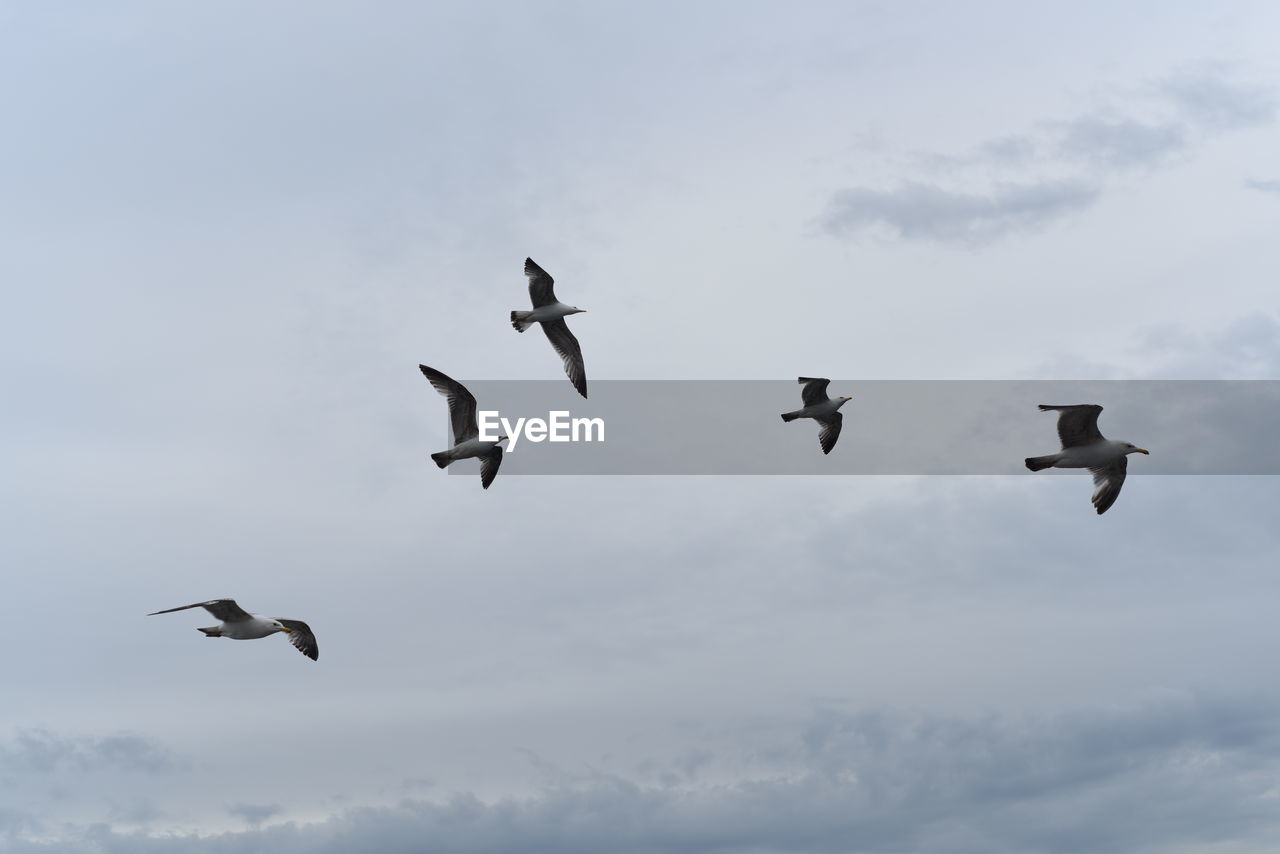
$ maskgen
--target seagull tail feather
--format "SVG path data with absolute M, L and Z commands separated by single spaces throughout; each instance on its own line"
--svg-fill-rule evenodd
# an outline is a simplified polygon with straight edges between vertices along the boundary
M 798 418 L 802 417 L 800 411 L 792 411 L 794 412 L 784 413 L 780 416 L 784 422 L 790 422 Z
M 445 468 L 453 461 L 448 450 L 431 454 L 431 458 L 439 468 Z
M 219 627 L 209 627 L 205 628 L 198 628 L 199 631 L 203 632 L 206 637 L 221 637 L 221 631 Z
M 513 328 L 522 333 L 528 328 L 533 325 L 533 322 L 524 319 L 532 312 L 518 311 L 512 311 L 510 315 Z
M 1045 456 L 1026 458 L 1025 463 L 1026 467 L 1032 471 L 1039 471 L 1051 467 L 1056 460 L 1058 455 L 1052 454 Z

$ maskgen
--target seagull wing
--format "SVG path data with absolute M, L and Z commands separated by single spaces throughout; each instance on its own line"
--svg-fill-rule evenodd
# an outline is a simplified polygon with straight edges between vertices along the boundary
M 245 611 L 232 599 L 216 599 L 159 611 L 148 614 L 149 616 L 200 607 L 204 608 L 216 618 L 223 622 L 237 622 L 251 619 L 252 615 Z
M 454 444 L 478 437 L 478 430 L 476 418 L 477 403 L 473 395 L 461 384 L 441 372 L 421 364 L 420 369 L 436 390 L 448 400 Z
M 524 271 L 529 280 L 529 290 L 532 303 L 534 308 L 553 304 L 557 302 L 553 289 L 554 279 L 529 258 L 526 258 Z
M 798 382 L 804 385 L 802 392 L 802 400 L 806 407 L 829 400 L 827 389 L 830 380 L 826 378 L 799 377 Z
M 501 465 L 503 457 L 503 448 L 499 446 L 495 446 L 482 460 L 481 465 L 481 480 L 483 489 L 488 489 L 495 478 Z
M 314 634 L 309 626 L 303 621 L 281 618 L 274 618 L 291 631 L 287 635 L 291 644 L 309 658 L 313 660 L 318 660 L 318 645 Z
M 1099 515 L 1105 513 L 1116 501 L 1127 475 L 1127 457 L 1122 456 L 1112 465 L 1105 467 L 1090 468 L 1095 488 L 1092 498 L 1092 502 Z
M 1041 411 L 1059 411 L 1058 431 L 1063 448 L 1092 444 L 1104 439 L 1097 426 L 1097 420 L 1103 409 L 1101 405 L 1039 405 Z
M 816 419 L 821 426 L 819 440 L 824 454 L 829 454 L 834 447 L 839 437 L 842 427 L 843 417 L 840 412 L 836 412 L 831 415 L 823 418 Z
M 546 321 L 541 324 L 544 332 L 563 362 L 565 371 L 574 386 L 583 397 L 587 398 L 587 384 L 584 364 L 579 343 L 562 318 L 552 321 Z

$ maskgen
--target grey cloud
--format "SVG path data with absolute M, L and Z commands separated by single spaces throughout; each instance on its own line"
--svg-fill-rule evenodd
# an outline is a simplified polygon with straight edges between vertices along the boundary
M 0 806 L 0 837 L 14 837 L 20 834 L 37 832 L 41 830 L 41 825 L 31 814 L 26 811 Z
M 0 743 L 0 766 L 6 770 L 36 773 L 52 773 L 65 770 L 94 771 L 111 769 L 147 773 L 159 773 L 174 770 L 180 766 L 167 750 L 139 736 L 124 734 L 101 737 L 67 737 L 43 730 L 21 730 L 6 743 Z
M 256 827 L 265 821 L 283 813 L 283 808 L 276 804 L 234 804 L 226 808 L 228 813 L 243 820 L 249 824 Z
M 1148 122 L 1130 118 L 1090 115 L 1059 123 L 1052 123 L 1058 152 L 1069 158 L 1085 158 L 1103 167 L 1122 168 L 1157 163 L 1191 147 L 1187 126 L 1177 121 Z M 1203 132 L 1214 133 L 1268 125 L 1275 120 L 1277 109 L 1276 92 L 1272 87 L 1230 80 L 1215 71 L 1196 74 L 1187 73 L 1168 78 L 1156 88 L 1160 96 L 1173 104 L 1185 120 Z
M 979 147 L 979 153 L 988 160 L 1000 160 L 1013 163 L 1025 161 L 1033 157 L 1037 151 L 1037 145 L 1034 140 L 1026 136 L 1016 135 L 1011 135 L 988 140 Z
M 857 188 L 840 190 L 834 196 L 821 224 L 828 232 L 836 235 L 854 233 L 877 226 L 886 228 L 903 239 L 967 245 L 985 244 L 1011 233 L 1033 231 L 1086 208 L 1095 202 L 1099 193 L 1097 188 L 1080 181 L 1057 181 L 1034 184 L 1007 184 L 998 186 L 986 194 L 955 192 L 920 183 L 905 183 L 892 190 Z
M 420 852 L 428 839 L 433 852 L 618 852 L 622 853 L 876 852 L 902 850 L 956 854 L 1089 851 L 1101 854 L 1162 851 L 1176 845 L 1250 843 L 1232 850 L 1263 852 L 1280 831 L 1269 797 L 1280 762 L 1280 711 L 1271 697 L 1232 701 L 1192 696 L 1118 709 L 1086 709 L 1063 715 L 952 717 L 823 709 L 769 750 L 783 766 L 773 772 L 716 785 L 642 786 L 619 776 L 599 774 L 579 784 L 550 787 L 534 797 L 487 802 L 465 793 L 444 801 L 404 801 L 394 807 L 352 809 L 322 822 L 214 835 L 122 834 L 100 826 L 64 843 L 20 843 L 13 854 L 56 854 L 63 851 L 118 852 L 206 854 L 377 851 L 381 854 Z
M 166 813 L 150 800 L 137 798 L 131 801 L 113 804 L 109 809 L 109 814 L 112 822 L 140 825 L 146 825 L 167 817 Z
M 1013 134 L 985 140 L 967 153 L 957 155 L 932 152 L 916 152 L 911 157 L 912 164 L 928 169 L 946 172 L 977 166 L 1009 167 L 1024 164 L 1034 159 L 1041 146 L 1030 136 Z
M 1271 87 L 1229 80 L 1216 73 L 1186 73 L 1166 79 L 1159 87 L 1159 91 L 1173 102 L 1188 119 L 1207 131 L 1226 131 L 1268 125 L 1275 120 L 1277 109 L 1276 91 Z
M 1114 168 L 1124 168 L 1155 163 L 1186 148 L 1187 141 L 1184 127 L 1174 123 L 1152 124 L 1126 119 L 1111 119 L 1098 116 L 1086 116 L 1060 125 L 1057 149 L 1064 156 L 1084 159 L 1099 165 Z
M 953 172 L 973 167 L 1010 172 L 1031 165 L 1044 166 L 1063 163 L 1085 163 L 1100 170 L 1120 170 L 1159 164 L 1190 147 L 1186 126 L 1176 122 L 1147 122 L 1129 118 L 1090 114 L 1063 121 L 1042 122 L 1037 135 L 1008 135 L 985 140 L 965 155 L 919 153 L 911 161 L 923 168 L 946 172 Z
M 1063 121 L 1042 121 L 1034 134 L 1011 134 L 989 138 L 964 154 L 916 153 L 909 159 L 914 168 L 947 174 L 978 168 L 997 174 L 1017 175 L 1030 165 L 1087 168 L 1100 177 L 1110 172 L 1163 164 L 1193 149 L 1193 143 L 1212 134 L 1270 124 L 1276 117 L 1277 100 L 1274 88 L 1230 80 L 1216 72 L 1171 76 L 1155 88 L 1164 113 L 1171 103 L 1182 118 L 1152 121 L 1104 113 L 1085 114 Z M 956 193 L 911 181 L 894 190 L 847 189 L 836 192 L 821 223 L 830 234 L 851 234 L 873 225 L 886 226 L 901 239 L 979 245 L 1011 232 L 1037 228 L 1093 204 L 1106 187 L 1080 177 L 1036 184 L 999 183 L 987 194 Z M 1273 193 L 1280 182 L 1250 181 L 1245 186 Z
M 400 783 L 400 787 L 405 790 L 421 790 L 433 788 L 438 784 L 434 778 L 417 776 L 405 777 Z
M 1246 180 L 1245 185 L 1247 188 L 1271 194 L 1280 194 L 1280 180 Z

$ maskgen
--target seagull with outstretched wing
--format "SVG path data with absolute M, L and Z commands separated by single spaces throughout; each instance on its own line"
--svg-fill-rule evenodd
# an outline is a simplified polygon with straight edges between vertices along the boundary
M 1041 411 L 1059 411 L 1058 431 L 1063 450 L 1059 453 L 1025 459 L 1025 464 L 1030 471 L 1039 471 L 1049 467 L 1066 468 L 1087 468 L 1091 472 L 1095 489 L 1091 500 L 1098 515 L 1105 513 L 1116 501 L 1127 474 L 1127 455 L 1133 453 L 1149 454 L 1149 451 L 1123 441 L 1105 439 L 1098 429 L 1097 420 L 1104 407 L 1093 404 L 1076 405 L 1038 405 Z
M 533 307 L 531 311 L 512 311 L 510 315 L 513 328 L 522 333 L 536 323 L 540 323 L 548 339 L 563 362 L 565 371 L 574 387 L 584 398 L 588 397 L 584 363 L 579 342 L 569 329 L 564 318 L 570 315 L 587 311 L 582 309 L 559 302 L 554 293 L 554 279 L 528 257 L 525 262 L 525 273 L 529 281 L 529 291 Z
M 470 458 L 481 458 L 481 481 L 483 489 L 488 489 L 496 476 L 502 461 L 503 449 L 500 445 L 508 436 L 499 436 L 496 441 L 485 441 L 480 439 L 477 421 L 477 402 L 473 395 L 460 383 L 439 371 L 421 364 L 420 370 L 436 390 L 448 400 L 453 446 L 448 450 L 431 454 L 431 458 L 439 468 L 445 468 L 456 460 Z
M 798 382 L 804 386 L 802 390 L 802 401 L 804 405 L 801 409 L 782 414 L 782 421 L 788 422 L 801 418 L 811 418 L 817 421 L 821 427 L 819 435 L 819 442 L 824 454 L 829 454 L 834 447 L 841 431 L 843 418 L 838 409 L 853 398 L 849 397 L 829 398 L 827 392 L 830 380 L 825 378 L 799 377 Z
M 233 599 L 216 599 L 154 612 L 148 616 L 202 607 L 222 622 L 218 626 L 198 628 L 207 637 L 225 637 L 233 639 L 260 639 L 278 632 L 287 633 L 291 644 L 312 660 L 318 660 L 318 646 L 314 633 L 304 621 L 281 618 L 270 618 L 251 614 L 242 609 Z

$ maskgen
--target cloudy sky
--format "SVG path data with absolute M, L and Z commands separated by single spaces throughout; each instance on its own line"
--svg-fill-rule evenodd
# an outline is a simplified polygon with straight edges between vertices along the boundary
M 0 543 L 6 581 L 0 639 L 0 850 L 22 854 L 570 852 L 1033 854 L 1039 852 L 1256 854 L 1280 846 L 1280 692 L 1275 685 L 1279 478 L 1133 475 L 1112 512 L 1093 515 L 1086 481 L 1070 477 L 770 477 L 500 476 L 492 489 L 439 472 L 426 457 L 447 443 L 443 403 L 416 370 L 422 361 L 463 380 L 562 380 L 559 362 L 539 334 L 515 335 L 506 316 L 527 301 L 521 261 L 532 255 L 587 314 L 574 319 L 591 380 L 912 380 L 1276 379 L 1280 374 L 1280 107 L 1279 10 L 1270 3 L 535 3 L 0 3 L 0 244 L 3 437 Z M 201 639 L 206 613 L 143 614 L 220 595 L 315 627 L 323 655 L 312 664 L 278 638 L 247 644 Z M 1037 445 L 1009 448 L 1012 459 L 1052 450 L 1051 421 L 1027 402 Z M 1105 399 L 1107 424 L 1158 455 L 1163 437 L 1125 433 L 1124 399 Z

